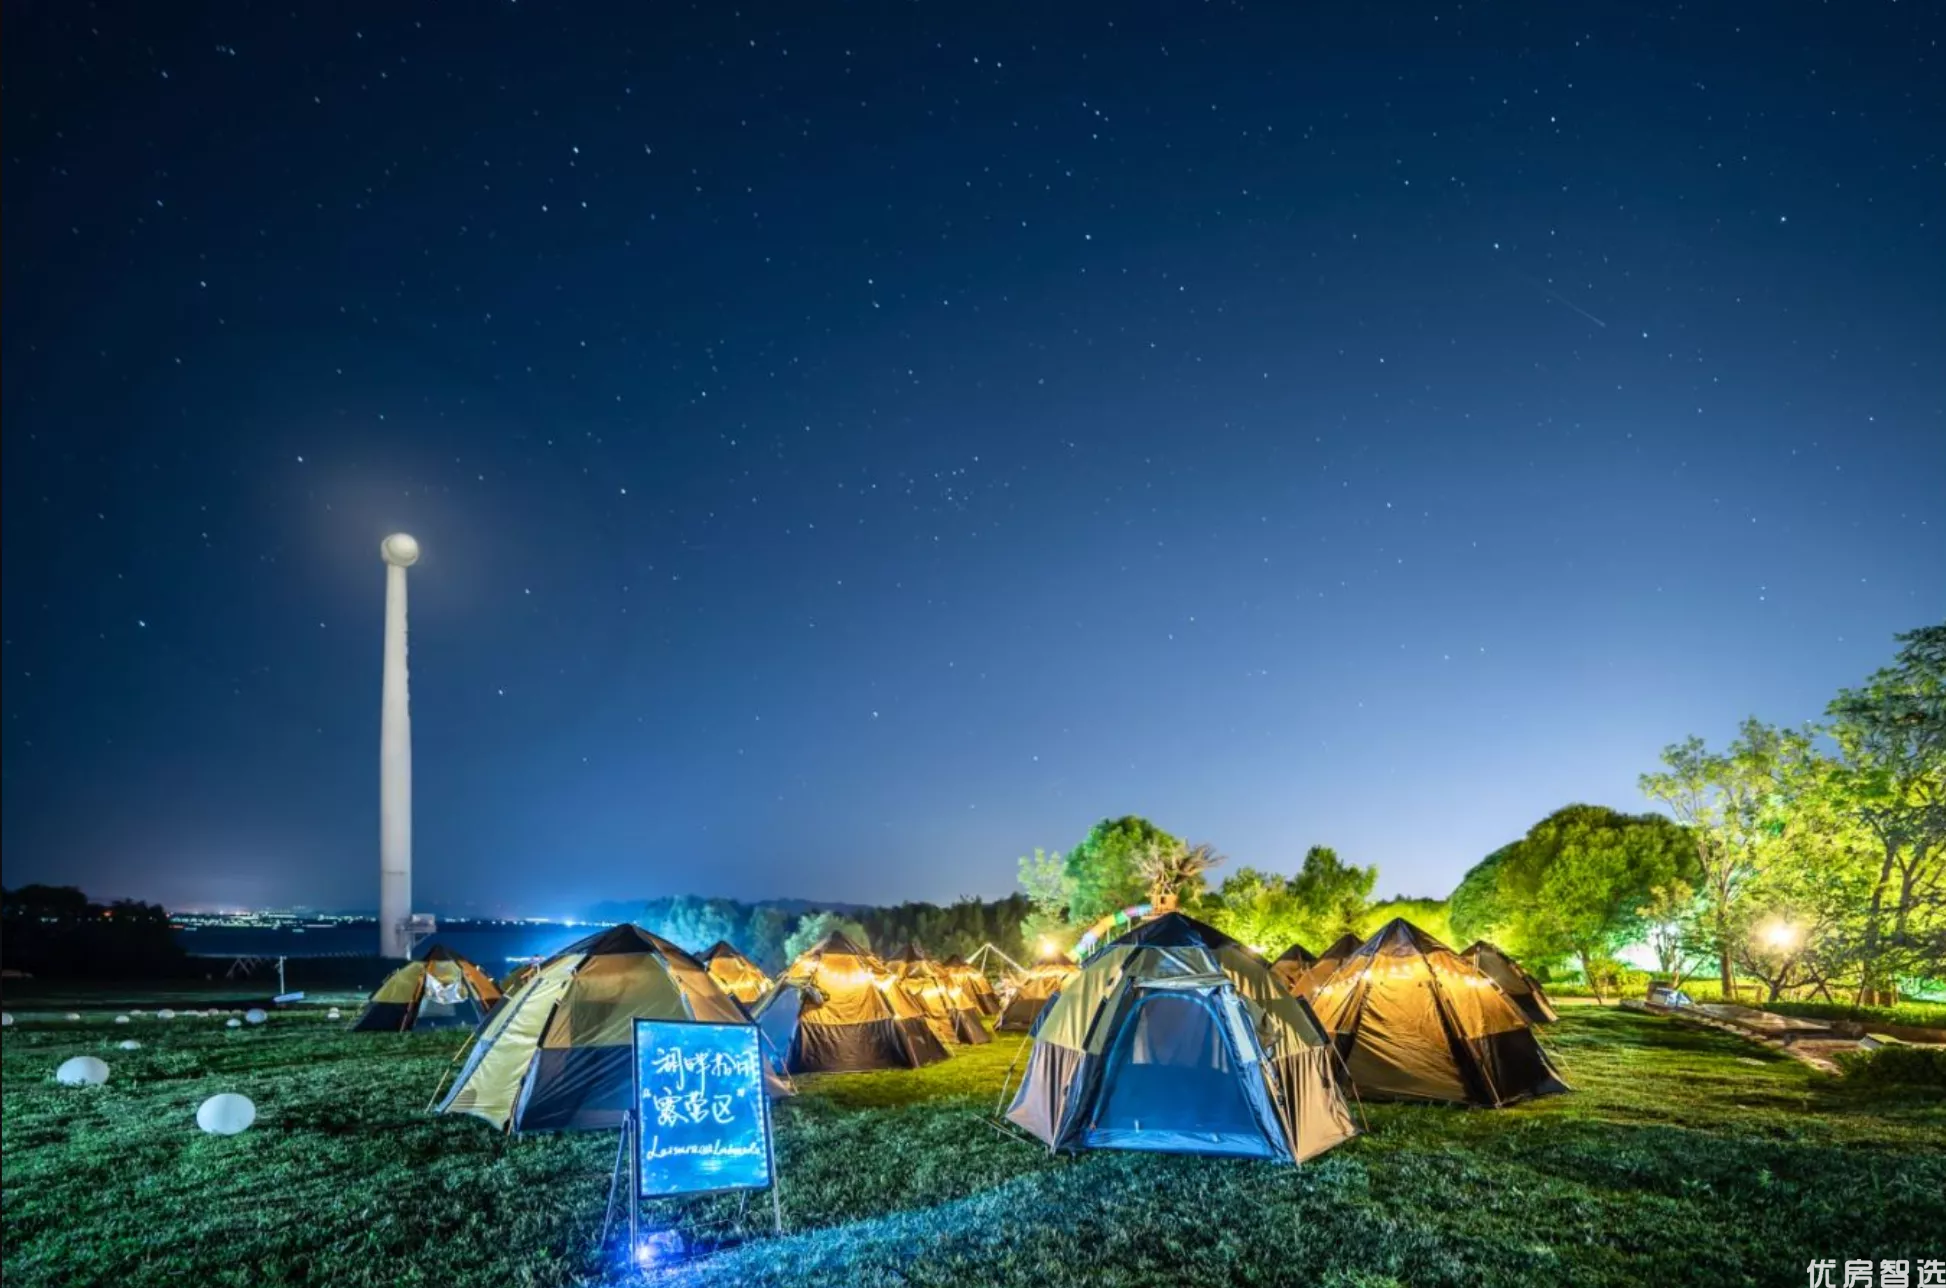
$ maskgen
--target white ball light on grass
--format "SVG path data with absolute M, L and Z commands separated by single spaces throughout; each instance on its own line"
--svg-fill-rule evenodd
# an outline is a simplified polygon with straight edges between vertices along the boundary
M 105 1062 L 93 1056 L 77 1056 L 66 1061 L 56 1070 L 55 1077 L 60 1084 L 67 1086 L 100 1086 L 108 1080 L 109 1068 Z
M 118 1045 L 121 1050 L 136 1050 L 140 1049 L 142 1045 L 140 1041 L 133 1039 L 122 1040 Z
M 69 1021 L 78 1021 L 82 1018 L 80 1014 L 75 1012 L 67 1012 L 64 1018 Z
M 327 1019 L 336 1020 L 341 1018 L 341 1013 L 339 1009 L 334 1007 L 327 1012 Z
M 233 1018 L 226 1021 L 226 1028 L 237 1029 L 242 1027 L 241 1021 Z
M 131 1018 L 127 1015 L 119 1015 L 115 1017 L 114 1023 L 121 1025 L 131 1023 Z
M 176 1012 L 170 1009 L 165 1009 L 157 1010 L 156 1017 L 159 1020 L 171 1020 L 175 1018 Z
M 9 1027 L 13 1026 L 14 1020 L 10 1013 L 0 1013 L 0 1028 Z
M 196 1117 L 198 1126 L 206 1133 L 220 1135 L 235 1135 L 251 1127 L 256 1116 L 254 1104 L 247 1097 L 234 1093 L 222 1093 L 206 1099 L 199 1108 Z
M 263 1009 L 253 1008 L 244 1013 L 244 1019 L 251 1024 L 256 1025 L 265 1023 L 269 1017 Z

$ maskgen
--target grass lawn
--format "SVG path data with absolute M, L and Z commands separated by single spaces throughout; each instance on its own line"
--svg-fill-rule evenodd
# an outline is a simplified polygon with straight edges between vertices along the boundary
M 695 1285 L 1086 1285 L 1803 1284 L 1812 1258 L 1946 1259 L 1946 1090 L 1859 1091 L 1738 1039 L 1636 1014 L 1576 1006 L 1546 1036 L 1577 1093 L 1499 1112 L 1370 1105 L 1370 1134 L 1298 1168 L 1184 1157 L 1102 1153 L 1061 1160 L 979 1123 L 1021 1041 L 1008 1036 L 926 1071 L 813 1078 L 778 1114 L 786 1237 L 753 1237 L 667 1277 Z M 613 1133 L 508 1140 L 473 1119 L 434 1119 L 423 1112 L 458 1037 L 351 1035 L 316 1012 L 280 1014 L 262 1029 L 227 1030 L 220 1019 L 25 1021 L 5 1031 L 0 1083 L 0 1208 L 5 1284 L 565 1285 L 610 1282 L 593 1250 L 616 1144 Z M 258 1125 L 238 1138 L 203 1137 L 192 1123 L 197 1104 L 217 1090 L 243 1090 L 259 1105 Z M 108 1060 L 114 1075 L 101 1089 L 61 1089 L 50 1076 L 61 1059 L 88 1052 Z

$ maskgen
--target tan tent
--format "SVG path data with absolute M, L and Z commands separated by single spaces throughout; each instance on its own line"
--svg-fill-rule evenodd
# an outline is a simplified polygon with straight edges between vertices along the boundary
M 1295 996 L 1304 978 L 1319 960 L 1300 943 L 1294 943 L 1270 965 L 1273 977 Z
M 1146 921 L 1098 950 L 1054 998 L 1036 1030 L 1026 1072 L 1006 1117 L 1056 1150 L 1123 1149 L 1301 1161 L 1350 1138 L 1355 1130 L 1336 1079 L 1330 1042 L 1307 1005 L 1276 982 L 1263 959 L 1220 932 L 1177 912 Z
M 1310 998 L 1313 1008 L 1333 1036 L 1359 1096 L 1372 1099 L 1429 1100 L 1493 1107 L 1569 1089 L 1553 1068 L 1524 1015 L 1490 978 L 1425 932 L 1400 918 L 1388 923 L 1341 964 Z
M 983 1016 L 997 1016 L 1002 1009 L 999 997 L 984 973 L 961 956 L 956 955 L 941 963 L 941 967 L 960 989 L 963 996 L 970 1000 L 977 1011 Z
M 771 980 L 756 964 L 726 941 L 719 940 L 700 957 L 711 975 L 724 990 L 747 1007 L 755 1005 L 774 987 Z
M 421 959 L 409 961 L 397 969 L 373 992 L 351 1031 L 376 1032 L 465 1027 L 471 1029 L 487 1018 L 501 999 L 501 991 L 490 978 L 473 963 L 440 945 L 433 945 Z
M 890 969 L 843 934 L 836 931 L 802 954 L 785 973 L 781 983 L 792 985 L 801 994 L 798 1013 L 789 1039 L 787 1065 L 791 1073 L 858 1071 L 918 1067 L 948 1058 L 948 1051 L 929 1027 L 924 1009 Z
M 631 1094 L 632 1021 L 638 1017 L 749 1024 L 749 1017 L 714 981 L 700 962 L 670 943 L 632 924 L 621 924 L 587 937 L 543 962 L 527 983 L 480 1028 L 456 1081 L 436 1111 L 469 1114 L 517 1132 L 611 1128 L 621 1125 Z
M 540 964 L 539 960 L 518 964 L 504 976 L 499 984 L 500 992 L 505 996 L 510 996 L 529 980 L 536 972 Z
M 1517 961 L 1493 944 L 1484 940 L 1477 940 L 1459 954 L 1492 979 L 1532 1023 L 1551 1023 L 1559 1018 L 1539 982 Z
M 992 1037 L 981 1024 L 977 1007 L 961 988 L 916 942 L 910 941 L 885 960 L 885 964 L 901 981 L 923 1010 L 929 1027 L 942 1043 L 972 1045 L 988 1043 Z
M 1026 1032 L 1030 1030 L 1043 1008 L 1078 971 L 1078 967 L 1065 956 L 1056 954 L 1044 957 L 1018 978 L 995 1027 L 996 1031 Z
M 1299 997 L 1311 999 L 1317 988 L 1334 973 L 1340 963 L 1358 950 L 1363 941 L 1356 934 L 1346 933 L 1325 950 L 1307 971 L 1298 977 L 1292 991 Z

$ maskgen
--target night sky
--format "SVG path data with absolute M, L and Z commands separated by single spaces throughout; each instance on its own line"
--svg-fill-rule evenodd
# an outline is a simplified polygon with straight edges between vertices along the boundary
M 182 905 L 375 906 L 382 535 L 409 529 L 426 552 L 411 574 L 418 906 L 560 915 L 599 899 L 683 893 L 886 901 L 1005 893 L 1023 850 L 1067 847 L 1099 816 L 1134 811 L 1253 866 L 1290 871 L 1313 841 L 1381 867 L 1380 893 L 1444 894 L 1469 864 L 1571 799 L 1643 809 L 1635 778 L 1686 733 L 1724 741 L 1742 715 L 1805 721 L 1946 607 L 1946 10 L 1920 3 L 1658 5 L 520 4 L 90 5 L 47 0 L 4 7 L 4 853 L 7 884 L 46 879 Z

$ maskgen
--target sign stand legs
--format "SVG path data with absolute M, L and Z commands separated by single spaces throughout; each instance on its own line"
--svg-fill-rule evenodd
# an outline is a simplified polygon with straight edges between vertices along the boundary
M 632 1180 L 634 1172 L 633 1129 L 633 1116 L 625 1116 L 618 1144 L 618 1152 L 612 1172 L 609 1193 L 597 1246 L 598 1251 L 607 1248 L 613 1224 L 617 1193 L 625 1175 L 631 1179 L 629 1194 L 630 1244 L 628 1254 L 632 1263 L 635 1253 L 636 1227 L 637 1217 Z

